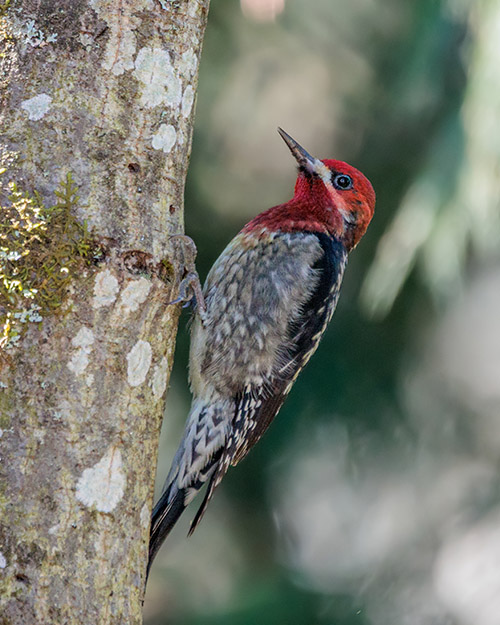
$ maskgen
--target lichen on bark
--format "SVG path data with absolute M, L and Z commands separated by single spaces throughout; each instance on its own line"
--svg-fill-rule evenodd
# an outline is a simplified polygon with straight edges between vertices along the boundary
M 158 3 L 153 0 L 23 0 L 0 6 L 1 113 L 0 167 L 1 205 L 21 215 L 19 236 L 11 229 L 3 240 L 5 289 L 0 306 L 20 323 L 32 316 L 19 339 L 0 358 L 0 611 L 3 625 L 59 623 L 140 624 L 141 604 L 158 437 L 174 347 L 179 308 L 169 306 L 184 270 L 183 258 L 170 237 L 183 231 L 183 190 L 189 155 L 199 58 L 209 0 Z M 23 308 L 24 300 L 46 288 L 46 308 Z M 49 284 L 49 276 L 69 270 L 62 281 Z M 13 271 L 26 261 L 19 286 Z M 17 250 L 16 238 L 28 233 L 28 221 L 33 228 Z M 5 212 L 1 224 L 11 224 L 15 214 Z M 48 266 L 41 270 L 37 261 L 51 259 Z

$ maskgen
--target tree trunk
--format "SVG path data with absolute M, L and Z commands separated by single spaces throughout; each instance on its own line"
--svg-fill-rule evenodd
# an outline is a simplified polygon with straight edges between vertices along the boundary
M 159 431 L 175 342 L 179 307 L 165 305 L 174 298 L 188 259 L 182 240 L 169 238 L 182 230 L 184 184 L 190 149 L 198 64 L 209 0 L 7 0 L 0 6 L 3 70 L 0 76 L 2 91 L 2 215 L 0 219 L 0 315 L 3 328 L 0 358 L 0 438 L 1 459 L 0 504 L 0 624 L 139 624 Z

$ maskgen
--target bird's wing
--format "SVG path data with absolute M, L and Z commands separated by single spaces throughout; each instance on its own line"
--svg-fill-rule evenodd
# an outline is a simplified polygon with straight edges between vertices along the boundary
M 300 317 L 289 325 L 290 347 L 285 361 L 275 373 L 270 381 L 269 388 L 247 388 L 242 392 L 232 429 L 236 439 L 231 446 L 235 451 L 229 451 L 230 445 L 225 446 L 231 456 L 230 464 L 235 465 L 247 454 L 250 449 L 262 436 L 278 412 L 299 374 L 316 350 L 336 307 L 343 275 L 347 260 L 347 254 L 344 247 L 334 239 L 324 234 L 317 234 L 323 253 L 316 263 L 316 268 L 320 269 L 320 278 L 315 289 L 303 307 Z M 245 435 L 238 437 L 240 430 L 245 430 Z
M 347 260 L 347 254 L 344 247 L 335 240 L 324 234 L 317 234 L 323 253 L 317 261 L 314 267 L 320 270 L 318 283 L 303 307 L 299 318 L 290 323 L 288 328 L 289 346 L 286 355 L 265 386 L 248 386 L 241 391 L 238 398 L 229 435 L 217 466 L 210 479 L 204 499 L 191 525 L 190 533 L 196 528 L 214 491 L 231 465 L 236 465 L 262 436 L 280 409 L 295 380 L 316 349 L 336 306 L 342 279 Z

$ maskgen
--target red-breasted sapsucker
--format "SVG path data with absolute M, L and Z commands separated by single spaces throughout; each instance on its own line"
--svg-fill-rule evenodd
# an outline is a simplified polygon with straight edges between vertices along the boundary
M 224 250 L 210 271 L 203 289 L 203 302 L 199 301 L 192 328 L 190 356 L 190 377 L 193 399 L 184 434 L 172 464 L 162 496 L 154 508 L 152 519 L 148 570 L 160 546 L 187 505 L 207 482 L 205 498 L 192 523 L 190 533 L 196 528 L 215 489 L 231 465 L 236 465 L 260 438 L 278 412 L 298 375 L 316 349 L 336 306 L 348 254 L 363 236 L 374 212 L 375 194 L 368 179 L 352 166 L 338 160 L 319 160 L 310 155 L 286 133 L 278 130 L 300 166 L 294 196 L 290 201 L 265 211 L 249 222 Z

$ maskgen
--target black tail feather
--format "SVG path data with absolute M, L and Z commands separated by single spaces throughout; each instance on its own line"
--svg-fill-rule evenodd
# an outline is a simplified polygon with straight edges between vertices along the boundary
M 186 507 L 186 497 L 190 501 L 194 496 L 205 484 L 209 480 L 207 491 L 203 501 L 192 523 L 188 535 L 192 534 L 202 517 L 215 488 L 219 483 L 227 468 L 219 474 L 219 462 L 224 448 L 219 448 L 204 468 L 199 473 L 198 478 L 183 488 L 177 488 L 173 482 L 167 487 L 154 507 L 152 514 L 149 548 L 149 557 L 146 575 L 146 582 L 153 561 L 162 544 L 176 523 Z M 176 489 L 175 493 L 172 498 L 172 489 Z
M 215 486 L 214 478 L 216 474 L 215 472 L 211 478 L 209 483 L 203 500 L 200 507 L 197 512 L 191 524 L 189 529 L 188 536 L 191 536 L 196 528 L 200 522 L 206 510 L 209 501 L 213 493 Z
M 160 547 L 185 509 L 185 489 L 178 490 L 172 500 L 168 502 L 170 494 L 170 489 L 166 489 L 156 504 L 153 510 L 151 524 L 149 550 L 149 557 L 146 575 L 147 580 L 152 563 Z
M 220 483 L 222 475 L 224 475 L 225 471 L 220 476 L 220 460 L 223 454 L 224 448 L 220 448 L 214 455 L 209 464 L 204 469 L 200 479 L 196 483 L 193 487 L 197 490 L 200 490 L 208 479 L 208 486 L 203 500 L 190 526 L 188 536 L 191 536 L 203 517 L 209 502 L 217 485 Z

